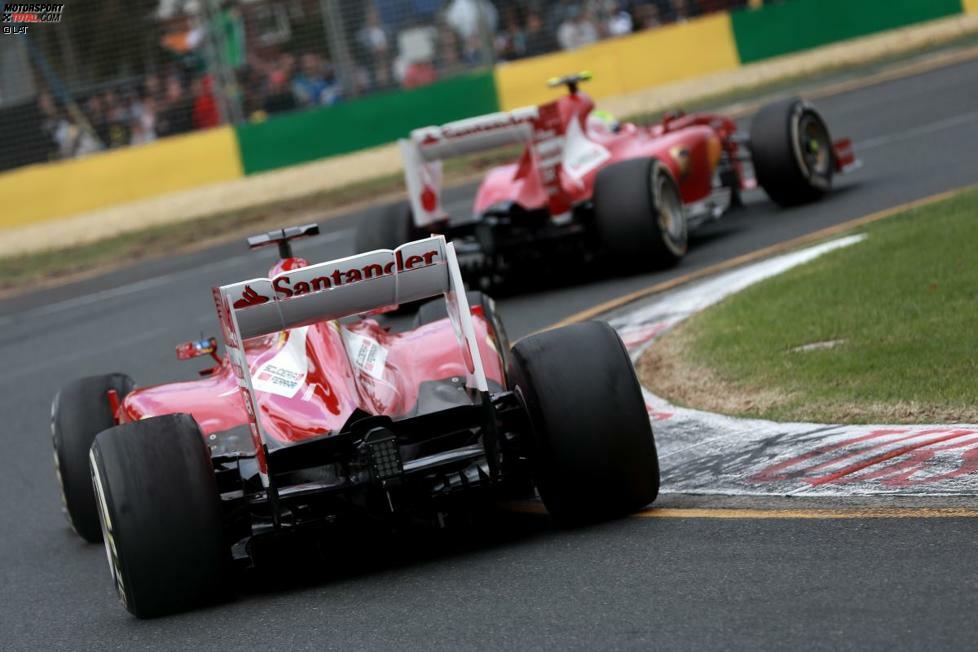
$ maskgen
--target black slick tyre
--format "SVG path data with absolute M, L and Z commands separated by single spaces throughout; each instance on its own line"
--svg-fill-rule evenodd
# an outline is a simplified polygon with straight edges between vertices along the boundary
M 603 168 L 596 178 L 593 198 L 596 226 L 601 242 L 615 260 L 627 268 L 667 267 L 676 264 L 686 253 L 688 241 L 686 216 L 677 183 L 667 167 L 654 158 L 641 158 L 622 161 Z
M 659 487 L 659 466 L 652 429 L 639 384 L 625 348 L 616 332 L 604 322 L 585 322 L 533 335 L 519 341 L 513 346 L 510 384 L 525 406 L 531 426 L 529 451 L 538 490 L 549 513 L 560 523 L 573 524 L 611 518 L 640 509 L 655 500 Z
M 830 191 L 835 164 L 830 133 L 824 119 L 812 105 L 798 98 L 791 98 L 764 106 L 753 118 L 750 128 L 750 149 L 757 182 L 774 202 L 785 207 L 798 205 L 818 200 Z
M 75 380 L 62 387 L 52 402 L 51 427 L 55 469 L 61 495 L 64 512 L 71 528 L 88 542 L 97 543 L 103 539 L 89 468 L 89 451 L 94 440 L 101 431 L 116 425 L 108 397 L 109 390 L 114 390 L 121 401 L 133 388 L 133 380 L 125 374 L 115 373 Z
M 402 244 L 423 237 L 420 230 L 414 225 L 410 207 L 402 203 L 398 203 L 376 209 L 365 215 L 358 225 L 355 237 L 355 243 L 358 254 L 379 249 L 393 249 Z
M 110 568 L 117 591 L 126 608 L 137 617 L 148 618 L 186 610 L 218 597 L 230 562 L 230 551 L 223 537 L 220 501 L 209 453 L 196 422 L 187 414 L 172 414 L 121 425 L 100 433 L 92 447 L 90 462 Z

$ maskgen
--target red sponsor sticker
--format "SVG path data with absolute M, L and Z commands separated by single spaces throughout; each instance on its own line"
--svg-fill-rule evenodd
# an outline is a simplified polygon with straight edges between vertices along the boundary
M 234 302 L 233 307 L 236 309 L 242 309 L 263 304 L 271 300 L 267 297 L 258 293 L 248 285 L 246 285 L 242 293 L 241 298 Z

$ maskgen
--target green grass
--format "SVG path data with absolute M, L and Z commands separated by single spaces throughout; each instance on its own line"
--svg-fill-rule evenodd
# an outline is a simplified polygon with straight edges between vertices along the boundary
M 868 238 L 752 287 L 693 318 L 673 336 L 681 338 L 690 364 L 706 369 L 718 385 L 712 390 L 732 391 L 743 396 L 741 414 L 781 420 L 848 421 L 924 421 L 936 419 L 976 418 L 978 409 L 978 188 L 953 198 L 906 212 L 863 229 Z M 830 349 L 795 351 L 805 344 L 838 340 L 842 343 Z M 751 406 L 751 393 L 766 395 L 770 399 Z

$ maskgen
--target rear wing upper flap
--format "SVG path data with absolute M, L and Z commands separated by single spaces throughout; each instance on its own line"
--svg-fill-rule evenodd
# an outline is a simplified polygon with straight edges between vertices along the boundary
M 439 126 L 431 126 L 419 128 L 412 131 L 408 140 L 418 146 L 423 161 L 442 160 L 506 145 L 531 141 L 534 126 L 540 114 L 538 107 L 526 107 L 511 111 L 494 113 L 447 123 Z
M 438 236 L 405 244 L 394 250 L 379 250 L 287 271 L 272 278 L 258 278 L 223 286 L 220 290 L 236 322 L 237 332 L 243 340 L 316 322 L 342 318 L 382 307 L 424 299 L 449 290 L 447 262 L 449 248 L 443 238 Z

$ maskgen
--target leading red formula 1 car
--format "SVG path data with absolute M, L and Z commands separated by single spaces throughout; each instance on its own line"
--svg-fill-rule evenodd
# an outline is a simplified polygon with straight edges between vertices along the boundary
M 52 430 L 56 465 L 66 513 L 74 529 L 88 541 L 104 540 L 117 592 L 130 612 L 143 618 L 185 609 L 218 594 L 233 563 L 252 564 L 261 541 L 304 532 L 319 536 L 344 523 L 413 519 L 440 522 L 468 502 L 524 494 L 535 485 L 550 514 L 564 522 L 606 518 L 636 510 L 656 499 L 659 482 L 657 454 L 644 400 L 624 346 L 607 323 L 588 322 L 528 336 L 510 348 L 492 300 L 479 292 L 465 293 L 453 245 L 438 236 L 312 266 L 292 255 L 290 239 L 318 231 L 312 224 L 250 239 L 252 246 L 279 244 L 281 259 L 266 276 L 213 289 L 227 356 L 218 356 L 216 338 L 178 346 L 179 358 L 211 355 L 217 363 L 195 380 L 139 389 L 122 373 L 88 378 L 65 385 L 52 404 Z M 440 295 L 420 308 L 412 330 L 392 333 L 366 314 Z
M 364 222 L 357 237 L 361 250 L 397 243 L 422 233 L 441 233 L 456 243 L 466 279 L 476 287 L 490 288 L 522 266 L 548 259 L 583 261 L 603 255 L 632 268 L 675 264 L 686 252 L 688 231 L 719 217 L 740 203 L 740 192 L 760 185 L 775 202 L 787 206 L 817 200 L 831 189 L 833 175 L 856 166 L 849 139 L 832 142 L 825 120 L 811 104 L 795 98 L 765 106 L 754 118 L 748 135 L 740 132 L 733 119 L 710 113 L 668 113 L 660 123 L 647 127 L 613 121 L 594 110 L 594 103 L 578 86 L 590 76 L 584 73 L 551 80 L 551 86 L 565 85 L 570 93 L 546 104 L 414 130 L 401 144 L 410 207 L 397 206 Z M 471 215 L 449 215 L 444 208 L 441 189 L 441 160 L 511 144 L 524 145 L 519 161 L 490 170 L 478 189 Z

